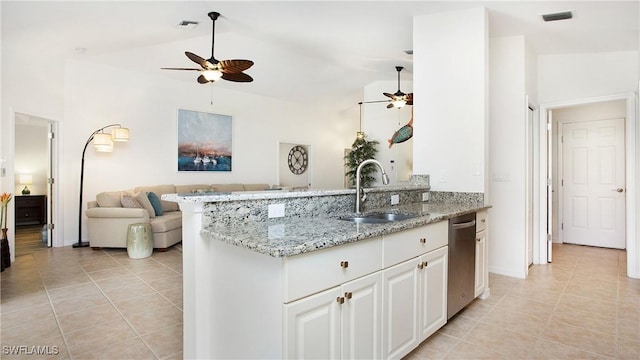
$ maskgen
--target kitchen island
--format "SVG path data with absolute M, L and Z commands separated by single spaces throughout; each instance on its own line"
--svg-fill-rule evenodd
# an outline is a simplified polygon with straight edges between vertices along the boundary
M 360 224 L 338 219 L 352 212 L 354 190 L 291 192 L 266 191 L 249 194 L 180 194 L 162 196 L 164 200 L 179 202 L 183 215 L 184 358 L 290 358 L 313 354 L 335 358 L 364 354 L 374 358 L 400 358 L 446 322 L 446 220 L 450 217 L 486 209 L 480 198 L 472 196 L 461 201 L 423 202 L 417 200 L 426 189 L 417 187 L 388 188 L 369 189 L 370 205 L 366 212 L 381 211 L 412 215 L 410 219 L 377 224 Z M 393 298 L 394 273 L 403 265 L 417 278 L 413 280 L 415 321 L 422 314 L 427 323 L 420 334 L 417 324 L 394 330 L 404 319 L 406 309 L 393 318 L 394 310 L 382 297 Z M 430 302 L 430 308 L 418 309 L 419 298 L 417 281 L 423 278 L 438 289 L 428 296 L 440 299 Z M 270 206 L 284 206 L 285 217 L 268 218 Z M 390 194 L 400 194 L 400 205 L 386 206 Z M 346 306 L 352 298 L 361 307 L 348 311 Z M 346 340 L 353 332 L 361 334 L 362 341 Z M 399 291 L 408 282 L 397 282 Z M 423 276 L 413 268 L 426 269 Z M 349 319 L 358 320 L 349 327 Z

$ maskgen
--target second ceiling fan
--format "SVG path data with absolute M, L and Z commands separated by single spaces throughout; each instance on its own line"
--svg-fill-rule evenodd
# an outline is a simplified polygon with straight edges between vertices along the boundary
M 254 79 L 249 75 L 243 72 L 251 67 L 254 63 L 253 61 L 241 59 L 225 60 L 219 61 L 214 56 L 215 34 L 215 23 L 220 14 L 217 12 L 211 12 L 207 14 L 212 20 L 212 35 L 211 58 L 205 59 L 193 53 L 187 51 L 185 54 L 189 59 L 201 66 L 201 68 L 161 68 L 165 70 L 176 70 L 199 71 L 200 75 L 197 79 L 198 83 L 204 84 L 217 81 L 221 78 L 225 80 L 236 82 L 250 82 Z
M 387 108 L 394 108 L 392 107 L 400 108 L 405 105 L 413 105 L 413 93 L 406 94 L 400 90 L 400 73 L 404 68 L 401 66 L 395 66 L 398 73 L 398 89 L 395 94 L 386 93 L 382 93 L 391 99 L 391 103 L 387 105 Z

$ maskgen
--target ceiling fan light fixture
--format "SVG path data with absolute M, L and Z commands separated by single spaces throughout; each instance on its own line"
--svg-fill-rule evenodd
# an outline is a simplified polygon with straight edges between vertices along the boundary
M 406 100 L 402 99 L 396 99 L 392 101 L 393 106 L 398 109 L 404 107 L 402 106 L 406 105 Z
M 211 82 L 219 80 L 222 76 L 223 74 L 221 71 L 217 70 L 205 70 L 201 72 L 205 79 Z

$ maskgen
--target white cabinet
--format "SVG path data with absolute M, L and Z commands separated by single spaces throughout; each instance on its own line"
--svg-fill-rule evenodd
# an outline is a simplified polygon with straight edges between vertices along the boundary
M 417 332 L 419 292 L 418 267 L 419 259 L 415 258 L 394 266 L 383 271 L 384 291 L 384 303 L 383 354 L 384 358 L 399 358 L 410 352 L 418 342 L 418 336 Z
M 336 299 L 341 295 L 340 288 L 334 288 L 286 305 L 284 310 L 285 358 L 290 359 L 316 358 L 335 359 L 340 357 L 340 341 L 341 337 L 340 326 L 340 306 Z
M 381 319 L 382 289 L 381 272 L 376 272 L 320 293 L 284 305 L 285 327 L 285 358 L 317 358 L 328 359 L 347 358 L 376 359 L 381 357 Z
M 384 358 L 394 359 L 403 357 L 446 323 L 447 307 L 446 309 L 447 289 L 448 247 L 445 246 L 418 257 L 406 261 L 383 271 L 384 290 L 383 349 Z
M 475 254 L 476 258 L 475 263 L 475 288 L 474 297 L 479 297 L 484 298 L 488 297 L 488 261 L 487 256 L 488 252 L 487 243 L 488 242 L 487 237 L 487 219 L 488 215 L 486 210 L 477 213 L 476 218 L 476 250 Z
M 420 262 L 423 267 L 420 277 L 420 287 L 419 312 L 420 316 L 419 329 L 420 336 L 419 343 L 434 333 L 447 322 L 447 305 L 448 247 L 443 247 L 420 257 Z
M 283 327 L 283 358 L 364 359 L 396 359 L 406 355 L 446 323 L 447 276 L 448 262 L 448 223 L 443 221 L 411 229 L 349 244 L 284 259 L 282 271 Z

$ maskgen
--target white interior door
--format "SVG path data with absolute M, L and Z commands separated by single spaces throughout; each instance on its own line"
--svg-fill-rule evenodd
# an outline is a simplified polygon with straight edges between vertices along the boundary
M 562 124 L 562 172 L 561 176 L 562 206 L 562 216 L 561 234 L 563 242 L 576 244 L 623 249 L 625 245 L 625 178 L 624 119 L 611 119 L 568 123 Z
M 53 213 L 54 177 L 53 173 L 54 167 L 54 153 L 55 125 L 53 122 L 49 122 L 48 127 L 47 154 L 47 188 L 46 192 L 47 198 L 46 205 L 46 210 L 47 214 L 46 219 L 46 224 L 47 246 L 52 248 L 53 242 Z

